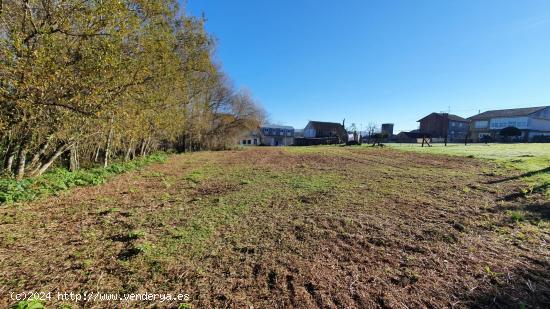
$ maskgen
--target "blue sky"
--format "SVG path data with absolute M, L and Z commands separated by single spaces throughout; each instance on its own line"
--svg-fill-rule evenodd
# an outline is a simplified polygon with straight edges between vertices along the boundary
M 311 120 L 355 123 L 364 127 L 370 122 L 394 122 L 397 131 L 417 128 L 416 120 L 431 112 L 448 111 L 466 117 L 490 109 L 550 105 L 550 1 L 506 0 L 414 0 L 382 0 L 378 1 L 356 0 L 329 1 L 325 0 L 255 0 L 190 0 L 184 6 L 189 14 L 198 15 L 204 13 L 207 19 L 207 29 L 218 41 L 217 58 L 237 87 L 247 87 L 267 111 L 272 122 L 302 128 Z

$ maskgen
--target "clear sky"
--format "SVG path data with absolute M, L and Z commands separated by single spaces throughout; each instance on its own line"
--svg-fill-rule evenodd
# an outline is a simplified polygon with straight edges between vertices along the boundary
M 428 113 L 446 111 L 466 117 L 476 114 L 479 110 L 550 105 L 550 0 L 504 0 L 414 0 L 352 0 L 333 1 L 323 0 L 187 0 L 186 11 L 193 15 L 206 14 L 208 29 L 218 40 L 217 57 L 237 87 L 248 87 L 267 111 L 272 122 L 302 128 L 311 120 L 331 121 L 361 124 L 395 122 L 396 132 L 418 128 L 416 121 Z

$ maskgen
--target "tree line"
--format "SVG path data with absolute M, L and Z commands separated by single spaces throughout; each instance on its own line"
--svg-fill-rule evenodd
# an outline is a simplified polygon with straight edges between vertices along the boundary
M 1 165 L 2 173 L 18 178 L 39 176 L 53 166 L 61 164 L 74 171 L 82 166 L 107 165 L 114 159 L 130 160 L 159 149 L 168 150 L 191 151 L 207 149 L 223 149 L 233 144 L 236 137 L 243 130 L 256 127 L 264 115 L 248 92 L 235 90 L 228 78 L 212 58 L 216 42 L 204 29 L 204 19 L 182 13 L 175 0 L 3 0 L 0 16 L 0 151 L 3 161 Z

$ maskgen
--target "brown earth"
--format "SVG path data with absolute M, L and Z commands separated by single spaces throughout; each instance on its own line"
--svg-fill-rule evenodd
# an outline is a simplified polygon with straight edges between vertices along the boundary
M 503 198 L 521 189 L 523 184 L 518 180 L 497 182 L 517 172 L 505 170 L 491 163 L 470 158 L 415 154 L 388 149 L 329 147 L 305 148 L 261 148 L 228 152 L 207 152 L 172 156 L 167 162 L 119 176 L 104 185 L 77 189 L 63 195 L 0 209 L 0 308 L 15 304 L 9 294 L 25 291 L 129 293 L 187 293 L 194 308 L 385 308 L 550 307 L 550 204 L 541 196 Z M 152 302 L 87 301 L 78 303 L 53 299 L 46 304 L 50 309 L 65 304 L 77 308 L 178 307 L 184 301 Z

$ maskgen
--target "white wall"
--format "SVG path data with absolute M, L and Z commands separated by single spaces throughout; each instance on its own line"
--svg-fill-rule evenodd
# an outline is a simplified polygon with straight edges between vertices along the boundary
M 314 138 L 316 135 L 316 131 L 308 124 L 304 130 L 304 134 L 303 132 L 305 138 Z
M 530 121 L 529 129 L 535 130 L 546 131 L 550 131 L 550 120 L 541 119 L 535 118 L 531 118 Z

